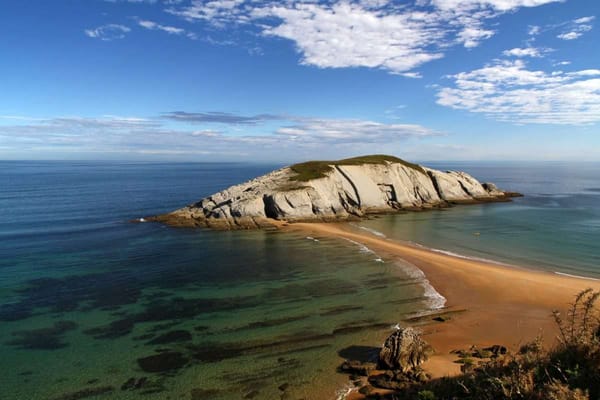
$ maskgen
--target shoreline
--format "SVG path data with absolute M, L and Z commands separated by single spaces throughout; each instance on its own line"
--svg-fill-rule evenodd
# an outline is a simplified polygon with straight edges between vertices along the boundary
M 412 264 L 422 271 L 435 290 L 447 299 L 443 310 L 453 314 L 446 322 L 429 321 L 421 327 L 424 338 L 433 346 L 435 353 L 422 367 L 435 378 L 460 374 L 460 365 L 454 362 L 458 358 L 450 351 L 458 349 L 466 349 L 474 345 L 480 348 L 497 344 L 505 346 L 511 351 L 518 351 L 520 346 L 533 340 L 541 333 L 546 347 L 553 345 L 558 331 L 551 314 L 553 310 L 565 311 L 578 292 L 587 288 L 600 289 L 600 281 L 593 278 L 577 277 L 555 272 L 531 269 L 440 252 L 419 245 L 388 239 L 343 223 L 295 223 L 279 227 L 283 230 L 300 232 L 312 236 L 323 236 L 352 240 L 368 247 L 374 251 L 381 251 Z

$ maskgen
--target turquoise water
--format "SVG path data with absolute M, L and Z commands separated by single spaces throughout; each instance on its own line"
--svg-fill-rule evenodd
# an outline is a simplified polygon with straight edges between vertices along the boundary
M 348 377 L 335 372 L 342 358 L 359 353 L 369 356 L 394 325 L 408 315 L 433 307 L 438 300 L 412 268 L 383 254 L 375 254 L 353 242 L 274 232 L 217 232 L 169 228 L 158 224 L 130 224 L 131 218 L 168 211 L 220 189 L 274 169 L 271 165 L 24 162 L 0 162 L 0 326 L 0 386 L 2 399 L 139 399 L 332 398 L 348 384 Z
M 394 215 L 363 222 L 357 225 L 380 232 L 389 237 L 413 242 L 444 251 L 512 264 L 588 277 L 600 278 L 600 163 L 577 163 L 573 164 L 557 163 L 428 163 L 435 168 L 467 171 L 482 181 L 495 182 L 500 188 L 524 193 L 525 197 L 515 199 L 510 203 L 488 204 L 454 208 L 437 211 Z

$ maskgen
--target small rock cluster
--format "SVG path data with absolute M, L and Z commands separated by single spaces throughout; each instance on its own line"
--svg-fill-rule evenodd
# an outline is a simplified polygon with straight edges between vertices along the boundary
M 407 327 L 396 330 L 386 339 L 379 353 L 378 362 L 362 362 L 354 360 L 346 360 L 340 367 L 340 371 L 350 374 L 356 386 L 362 385 L 359 376 L 367 377 L 368 384 L 362 386 L 358 391 L 362 394 L 369 395 L 377 388 L 395 390 L 405 389 L 415 383 L 422 383 L 429 379 L 426 373 L 420 368 L 421 364 L 427 360 L 431 352 L 431 347 L 422 339 L 420 331 L 411 327 Z

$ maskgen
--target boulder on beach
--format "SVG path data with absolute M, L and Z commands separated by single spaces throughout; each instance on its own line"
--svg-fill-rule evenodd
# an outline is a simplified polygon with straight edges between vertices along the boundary
M 410 327 L 399 329 L 390 335 L 385 341 L 379 355 L 379 363 L 382 368 L 394 370 L 399 370 L 405 373 L 415 369 L 421 364 L 427 360 L 431 352 L 431 348 L 427 342 L 422 339 L 420 330 Z

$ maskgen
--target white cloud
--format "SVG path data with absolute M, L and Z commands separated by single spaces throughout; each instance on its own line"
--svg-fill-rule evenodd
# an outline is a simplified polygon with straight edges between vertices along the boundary
M 146 20 L 138 20 L 138 25 L 146 29 L 153 30 L 160 30 L 170 34 L 180 35 L 186 32 L 184 29 L 171 26 L 162 25 L 152 21 Z
M 543 49 L 532 47 L 528 47 L 526 48 L 515 48 L 508 50 L 503 51 L 503 55 L 507 56 L 518 57 L 532 57 L 537 58 L 542 57 L 544 53 L 545 53 L 551 50 L 547 49 Z
M 535 26 L 530 26 L 528 29 L 528 35 L 532 36 L 536 36 L 540 34 L 542 29 L 540 28 L 542 27 L 538 26 L 533 25 Z
M 525 7 L 535 7 L 551 3 L 566 1 L 564 0 L 431 0 L 431 3 L 444 10 L 469 10 L 486 8 L 490 8 L 502 12 L 506 12 Z
M 84 31 L 87 36 L 105 41 L 109 41 L 124 38 L 126 33 L 130 32 L 130 28 L 126 26 L 117 24 L 109 24 L 101 26 L 94 29 L 88 29 Z
M 479 27 L 465 27 L 458 35 L 458 40 L 463 43 L 465 48 L 473 48 L 479 46 L 480 42 L 493 36 L 495 32 L 490 30 L 483 29 Z
M 595 18 L 594 16 L 589 16 L 573 20 L 569 22 L 570 28 L 557 36 L 557 38 L 564 40 L 573 40 L 577 39 L 583 35 L 584 33 L 592 30 L 593 26 L 588 23 L 592 22 Z
M 193 0 L 190 4 L 171 7 L 166 11 L 189 21 L 199 21 L 224 30 L 242 26 L 253 32 L 257 31 L 266 36 L 283 38 L 292 41 L 301 55 L 301 63 L 322 68 L 340 68 L 355 67 L 378 68 L 397 74 L 409 73 L 408 77 L 416 76 L 413 70 L 423 64 L 443 57 L 443 53 L 451 46 L 462 45 L 467 48 L 475 47 L 495 34 L 495 30 L 486 27 L 486 22 L 506 12 L 512 12 L 523 7 L 533 7 L 556 2 L 562 0 L 416 0 L 403 4 L 388 0 L 332 0 L 321 2 L 314 1 L 274 0 L 257 1 L 251 0 Z
M 530 71 L 522 60 L 498 61 L 481 69 L 457 74 L 450 77 L 453 81 L 453 87 L 443 87 L 437 92 L 438 104 L 456 109 L 466 110 L 477 113 L 481 113 L 498 120 L 522 123 L 569 124 L 584 124 L 600 122 L 600 78 L 590 78 L 600 76 L 600 70 L 588 70 L 568 72 L 556 71 L 549 73 L 542 71 Z
M 581 32 L 574 31 L 568 32 L 557 35 L 557 38 L 564 40 L 573 40 L 578 38 L 583 35 L 582 34 Z
M 312 4 L 300 4 L 293 8 L 275 7 L 269 9 L 267 14 L 283 20 L 281 24 L 263 29 L 265 35 L 282 37 L 294 41 L 303 56 L 302 63 L 323 68 L 359 67 L 380 68 L 396 73 L 408 71 L 426 62 L 443 57 L 441 53 L 429 48 L 442 39 L 443 33 L 429 15 L 424 13 L 412 13 L 387 15 L 374 11 L 366 10 L 358 6 L 347 3 L 340 3 L 331 7 Z
M 586 16 L 588 17 L 584 17 L 577 19 L 576 18 L 573 22 L 576 24 L 586 24 L 592 22 L 595 18 L 595 16 Z
M 248 17 L 244 15 L 245 10 L 238 8 L 244 4 L 246 0 L 213 0 L 209 1 L 197 0 L 193 0 L 190 5 L 180 8 L 170 8 L 166 11 L 190 21 L 199 20 L 209 21 L 214 25 L 224 27 L 229 24 L 235 22 L 247 21 Z

